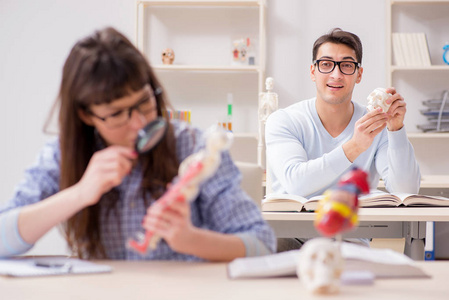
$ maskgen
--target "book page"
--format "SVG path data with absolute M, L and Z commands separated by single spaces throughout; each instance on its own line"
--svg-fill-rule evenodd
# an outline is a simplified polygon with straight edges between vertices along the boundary
M 294 250 L 263 256 L 243 258 L 237 258 L 228 264 L 228 276 L 231 278 L 242 278 L 265 277 L 292 276 L 296 276 L 296 271 L 297 259 L 299 254 L 299 250 Z
M 438 196 L 432 196 L 416 194 L 400 193 L 394 193 L 394 196 L 395 195 L 401 199 L 402 199 L 404 205 L 409 206 L 449 206 L 449 198 Z
M 298 212 L 302 210 L 304 203 L 308 201 L 306 198 L 297 195 L 289 194 L 273 193 L 266 195 L 262 202 L 261 206 L 263 211 L 282 212 L 294 211 Z
M 371 190 L 369 194 L 361 195 L 359 197 L 359 206 L 362 207 L 373 207 L 394 206 L 399 206 L 402 202 L 402 200 L 398 197 L 392 194 L 379 190 Z
M 272 194 L 267 194 L 263 200 L 264 201 L 268 202 L 279 201 L 293 201 L 298 202 L 303 204 L 307 202 L 309 200 L 304 197 L 292 194 L 270 193 Z
M 345 260 L 345 267 L 344 272 L 369 271 L 373 273 L 376 278 L 400 278 L 413 277 L 426 278 L 429 276 L 418 268 L 410 258 L 402 254 L 389 249 L 376 249 L 346 242 L 341 244 L 341 251 L 342 255 Z M 301 250 L 294 250 L 264 256 L 244 258 L 239 258 L 234 260 L 228 264 L 228 276 L 231 278 L 247 278 L 268 277 L 291 276 L 295 275 L 298 262 L 298 257 Z

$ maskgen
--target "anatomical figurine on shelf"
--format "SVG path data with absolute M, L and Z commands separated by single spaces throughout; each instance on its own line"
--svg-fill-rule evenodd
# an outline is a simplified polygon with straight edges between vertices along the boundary
M 326 192 L 324 198 L 319 203 L 316 212 L 315 227 L 321 234 L 328 237 L 332 237 L 336 235 L 352 229 L 358 224 L 358 209 L 359 205 L 358 196 L 361 194 L 369 193 L 368 174 L 361 169 L 355 168 L 348 173 L 342 176 L 336 187 Z
M 169 48 L 166 48 L 162 53 L 162 60 L 163 64 L 168 65 L 174 64 L 173 63 L 175 57 L 175 54 L 173 50 Z
M 340 249 L 341 241 L 341 233 L 353 229 L 358 223 L 358 196 L 363 193 L 369 193 L 368 174 L 361 169 L 355 168 L 341 177 L 336 187 L 330 190 L 326 191 L 325 196 L 319 203 L 316 212 L 315 227 L 325 238 L 322 237 L 308 240 L 300 250 L 298 259 L 297 270 L 300 280 L 308 292 L 316 294 L 334 294 L 339 292 L 340 281 L 340 277 L 344 267 L 344 260 Z M 336 241 L 330 238 L 336 235 L 338 236 Z
M 258 163 L 264 168 L 266 167 L 265 142 L 265 126 L 267 119 L 270 114 L 278 109 L 278 97 L 277 93 L 273 92 L 274 84 L 274 79 L 271 77 L 267 77 L 265 82 L 266 88 L 266 92 L 261 92 L 259 95 L 258 118 L 259 124 L 258 154 Z

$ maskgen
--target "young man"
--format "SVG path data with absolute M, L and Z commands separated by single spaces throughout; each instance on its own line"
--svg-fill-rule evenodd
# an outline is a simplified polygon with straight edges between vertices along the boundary
M 420 171 L 414 155 L 414 150 L 407 138 L 404 126 L 404 118 L 406 111 L 406 104 L 402 96 L 393 87 L 386 90 L 393 95 L 385 101 L 391 105 L 386 114 L 379 109 L 367 113 L 365 107 L 351 100 L 355 84 L 361 83 L 363 71 L 362 64 L 362 45 L 360 39 L 354 34 L 337 28 L 315 40 L 313 48 L 313 62 L 310 69 L 311 79 L 315 82 L 317 91 L 316 97 L 299 102 L 271 114 L 267 121 L 266 130 L 267 163 L 273 192 L 301 195 L 308 198 L 323 193 L 337 182 L 340 177 L 353 167 L 359 167 L 368 173 L 371 188 L 376 188 L 380 177 L 385 181 L 386 189 L 390 192 L 418 193 L 420 184 Z

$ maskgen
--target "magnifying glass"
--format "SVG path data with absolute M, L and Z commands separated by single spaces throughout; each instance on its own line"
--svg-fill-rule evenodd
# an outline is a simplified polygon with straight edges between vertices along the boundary
M 135 146 L 136 151 L 140 154 L 146 153 L 155 147 L 162 139 L 165 135 L 168 127 L 168 125 L 165 119 L 160 117 L 146 125 L 145 127 L 138 131 L 138 135 Z

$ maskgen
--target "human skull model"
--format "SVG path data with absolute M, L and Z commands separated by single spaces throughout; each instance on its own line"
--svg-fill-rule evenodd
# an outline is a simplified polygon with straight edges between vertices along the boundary
M 393 94 L 387 93 L 386 94 L 386 89 L 382 88 L 377 88 L 372 92 L 370 93 L 367 99 L 368 99 L 368 103 L 367 107 L 368 111 L 371 111 L 377 109 L 378 107 L 382 107 L 382 112 L 387 112 L 391 104 L 387 104 L 385 101 Z
M 267 92 L 271 92 L 273 90 L 274 84 L 274 79 L 271 77 L 267 77 L 266 80 L 265 85 L 266 83 L 266 88 Z
M 162 52 L 162 60 L 163 64 L 173 64 L 173 63 L 175 56 L 173 49 L 167 48 Z
M 317 238 L 307 241 L 299 252 L 297 271 L 298 277 L 307 290 L 313 293 L 320 294 L 328 294 L 337 293 L 339 290 L 339 286 L 340 276 L 343 270 L 343 261 L 340 250 L 339 244 L 331 239 L 325 238 Z

